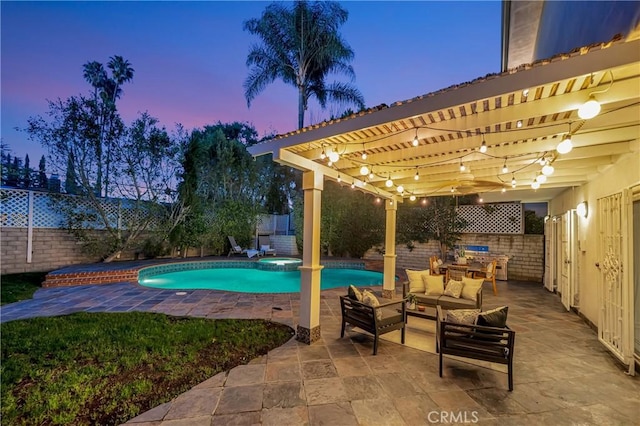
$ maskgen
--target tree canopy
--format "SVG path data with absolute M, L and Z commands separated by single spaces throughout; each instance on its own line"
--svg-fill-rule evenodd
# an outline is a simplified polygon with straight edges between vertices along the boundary
M 340 34 L 339 29 L 348 19 L 348 12 L 336 2 L 328 1 L 311 2 L 297 1 L 291 6 L 281 3 L 269 4 L 259 19 L 250 19 L 244 23 L 244 29 L 260 38 L 261 43 L 252 45 L 248 54 L 246 63 L 249 68 L 249 74 L 244 83 L 245 97 L 249 106 L 252 100 L 270 84 L 277 80 L 296 87 L 298 94 L 298 128 L 304 127 L 304 113 L 312 96 L 317 100 L 321 107 L 325 108 L 328 101 L 343 105 L 353 105 L 364 109 L 364 98 L 358 89 L 350 83 L 355 79 L 355 73 L 350 63 L 354 57 L 354 52 Z M 344 74 L 351 80 L 347 83 L 336 81 L 326 82 L 331 74 Z

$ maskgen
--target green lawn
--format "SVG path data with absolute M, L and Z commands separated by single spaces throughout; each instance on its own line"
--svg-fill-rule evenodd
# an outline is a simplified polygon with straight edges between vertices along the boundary
M 2 343 L 0 364 L 1 382 L 1 412 L 3 424 L 119 424 L 178 395 L 219 372 L 244 364 L 289 340 L 294 334 L 290 327 L 261 320 L 213 320 L 194 318 L 173 317 L 162 314 L 132 312 L 128 313 L 78 313 L 66 316 L 13 321 L 0 325 Z
M 32 298 L 35 291 L 41 287 L 41 283 L 43 282 L 47 272 L 35 272 L 31 273 L 9 274 L 0 276 L 0 305 L 17 302 L 18 301 Z

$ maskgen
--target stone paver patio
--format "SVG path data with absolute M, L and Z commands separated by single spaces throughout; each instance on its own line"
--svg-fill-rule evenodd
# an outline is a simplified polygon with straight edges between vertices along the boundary
M 637 425 L 640 417 L 640 378 L 627 376 L 622 368 L 598 341 L 596 333 L 577 316 L 564 310 L 557 295 L 550 294 L 538 283 L 500 282 L 498 296 L 494 296 L 485 282 L 483 309 L 509 305 L 509 324 L 516 332 L 514 392 L 507 392 L 507 376 L 500 367 L 488 368 L 446 357 L 444 378 L 438 377 L 438 356 L 433 353 L 433 334 L 429 330 L 429 320 L 410 318 L 407 345 L 395 344 L 393 334 L 381 341 L 377 357 L 372 355 L 373 341 L 369 335 L 350 328 L 344 339 L 340 339 L 340 310 L 338 297 L 346 289 L 322 290 L 321 309 L 322 340 L 310 346 L 292 340 L 264 356 L 213 377 L 174 399 L 128 421 L 136 425 L 229 425 L 236 424 L 291 425 L 401 425 L 468 423 L 487 425 Z M 212 318 L 265 318 L 295 327 L 300 305 L 298 294 L 246 294 L 207 290 L 187 291 L 185 295 L 177 295 L 175 291 L 151 289 L 128 283 L 43 289 L 36 292 L 34 299 L 3 306 L 0 310 L 1 322 L 37 316 L 61 315 L 79 311 L 98 312 L 144 311 Z

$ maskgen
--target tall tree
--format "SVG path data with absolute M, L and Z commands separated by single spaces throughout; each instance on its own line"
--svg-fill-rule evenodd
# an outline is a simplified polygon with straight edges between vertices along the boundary
M 93 143 L 95 152 L 97 174 L 95 191 L 98 196 L 108 196 L 110 175 L 112 170 L 111 163 L 112 152 L 124 130 L 123 124 L 117 111 L 116 102 L 122 93 L 122 85 L 132 79 L 134 71 L 130 63 L 121 56 L 112 56 L 107 65 L 111 72 L 110 77 L 102 64 L 96 61 L 87 62 L 83 66 L 83 75 L 85 79 L 93 88 L 93 117 L 99 130 Z
M 48 180 L 46 172 L 46 160 L 44 155 L 42 155 L 39 163 L 38 174 L 38 182 L 37 187 L 41 189 L 47 189 L 48 187 Z
M 24 164 L 22 172 L 22 176 L 21 183 L 24 188 L 30 188 L 32 183 L 32 174 L 33 172 L 30 167 L 30 161 L 29 156 L 27 153 L 25 156 Z
M 304 127 L 304 113 L 307 108 L 310 97 L 316 98 L 321 107 L 325 108 L 328 100 L 341 105 L 352 104 L 364 109 L 364 98 L 358 89 L 350 83 L 338 82 L 326 83 L 330 74 L 344 74 L 353 82 L 355 73 L 350 63 L 354 56 L 354 52 L 342 37 L 338 29 L 348 20 L 348 12 L 336 2 L 328 1 L 309 2 L 297 0 L 292 7 L 279 3 L 269 4 L 259 19 L 250 19 L 244 23 L 244 29 L 260 38 L 261 43 L 251 46 L 246 62 L 250 69 L 249 74 L 244 83 L 245 97 L 249 107 L 252 100 L 270 84 L 279 79 L 286 84 L 296 87 L 298 94 L 298 128 Z

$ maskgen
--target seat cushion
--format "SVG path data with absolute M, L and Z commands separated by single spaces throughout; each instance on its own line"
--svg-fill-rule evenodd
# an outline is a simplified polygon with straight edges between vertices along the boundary
M 448 296 L 443 295 L 438 299 L 438 303 L 444 310 L 455 309 L 460 309 L 475 308 L 477 303 L 471 300 L 459 298 L 455 298 Z
M 436 306 L 438 303 L 438 301 L 441 296 L 433 295 L 420 294 L 416 294 L 417 303 L 429 306 Z

